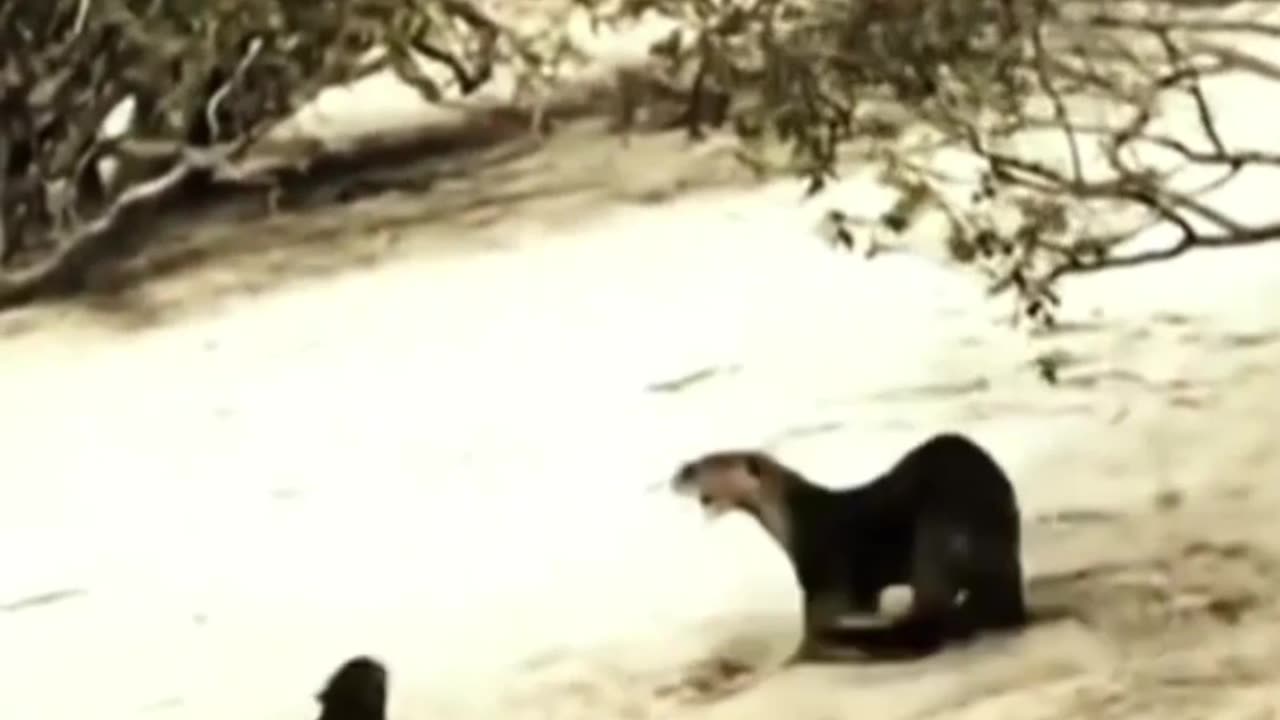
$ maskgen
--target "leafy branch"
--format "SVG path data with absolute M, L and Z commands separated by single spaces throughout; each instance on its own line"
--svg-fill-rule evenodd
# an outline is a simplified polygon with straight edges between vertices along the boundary
M 748 146 L 783 145 L 791 150 L 785 167 L 808 178 L 811 193 L 821 190 L 843 164 L 875 164 L 901 199 L 879 217 L 861 218 L 837 209 L 837 243 L 851 243 L 871 230 L 901 235 L 928 212 L 943 212 L 951 229 L 948 244 L 956 258 L 976 265 L 991 278 L 991 292 L 1015 291 L 1025 317 L 1051 324 L 1058 298 L 1055 282 L 1065 276 L 1165 261 L 1199 248 L 1239 247 L 1280 238 L 1280 223 L 1248 224 L 1214 208 L 1210 195 L 1250 168 L 1276 165 L 1280 154 L 1267 148 L 1238 148 L 1222 130 L 1205 84 L 1228 74 L 1280 81 L 1280 67 L 1252 48 L 1280 34 L 1273 3 L 1195 3 L 1173 0 L 1102 2 L 1095 0 L 696 0 L 629 0 L 614 10 L 621 14 L 655 10 L 684 19 L 690 39 L 668 53 L 671 73 L 691 61 L 734 101 L 730 117 Z M 940 150 L 961 150 L 977 160 L 979 172 L 967 179 L 946 178 L 936 163 Z M 1174 232 L 1173 241 L 1157 249 L 1134 250 L 1130 241 L 1155 229 Z M 1176 128 L 1178 115 L 1194 118 L 1191 128 Z
M 389 68 L 432 102 L 471 93 L 490 79 L 497 64 L 508 63 L 530 76 L 544 61 L 532 38 L 520 37 L 468 0 L 339 0 L 323 3 L 290 0 L 3 0 L 0 4 L 0 307 L 43 293 L 109 251 L 123 217 L 215 175 L 234 175 L 230 168 L 270 130 L 327 87 L 348 83 Z

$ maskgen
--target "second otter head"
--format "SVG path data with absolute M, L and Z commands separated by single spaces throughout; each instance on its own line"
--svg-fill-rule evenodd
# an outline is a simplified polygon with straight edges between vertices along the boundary
M 336 670 L 317 697 L 322 708 L 319 720 L 384 720 L 388 686 L 388 674 L 386 669 L 379 661 L 367 656 L 357 656 L 347 661 Z

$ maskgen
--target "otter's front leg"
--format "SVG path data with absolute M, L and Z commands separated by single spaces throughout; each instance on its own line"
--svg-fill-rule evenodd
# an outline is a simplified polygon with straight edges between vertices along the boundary
M 842 590 L 805 591 L 803 611 L 803 637 L 795 656 L 796 661 L 828 661 L 848 658 L 848 652 L 842 652 L 837 642 L 833 643 L 828 632 L 837 624 L 838 618 L 847 611 L 848 601 L 847 593 Z

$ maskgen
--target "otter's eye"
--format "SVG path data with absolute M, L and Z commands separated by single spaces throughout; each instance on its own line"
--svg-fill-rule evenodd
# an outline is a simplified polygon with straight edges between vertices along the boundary
M 759 477 L 762 475 L 762 468 L 759 458 L 754 456 L 750 456 L 746 458 L 745 465 L 747 472 L 754 476 Z
M 704 508 L 710 507 L 713 501 L 710 495 L 704 493 L 699 495 L 699 500 L 701 504 Z

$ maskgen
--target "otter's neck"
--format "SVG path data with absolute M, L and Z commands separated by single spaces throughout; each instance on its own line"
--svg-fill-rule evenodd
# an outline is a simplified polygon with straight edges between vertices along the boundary
M 795 471 L 783 468 L 779 473 L 778 482 L 767 484 L 762 502 L 756 513 L 757 518 L 768 532 L 789 554 L 793 554 L 798 544 L 806 541 L 797 534 L 810 532 L 828 524 L 827 516 L 832 516 L 829 522 L 840 522 L 832 514 L 838 512 L 843 504 L 839 500 L 843 492 L 833 491 L 812 483 Z
M 875 522 L 878 509 L 878 492 L 872 484 L 837 490 L 817 485 L 798 477 L 786 483 L 784 505 L 790 509 L 789 525 L 792 531 L 790 538 L 792 545 L 804 540 L 796 536 L 796 532 L 813 532 L 824 539 L 833 531 L 843 528 L 853 528 L 867 526 Z

